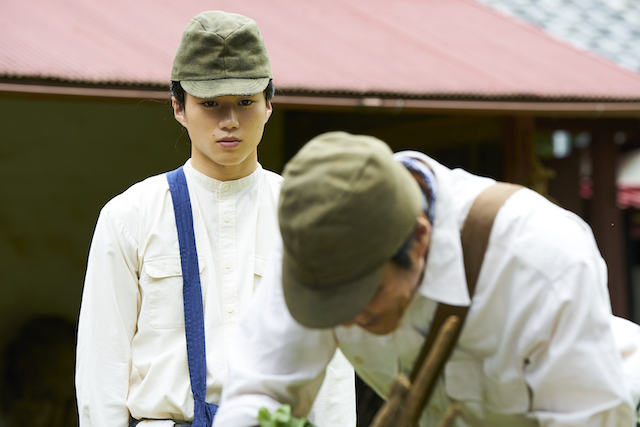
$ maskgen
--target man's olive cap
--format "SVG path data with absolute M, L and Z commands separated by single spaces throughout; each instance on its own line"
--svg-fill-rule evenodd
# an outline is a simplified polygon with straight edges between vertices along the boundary
M 185 29 L 174 59 L 171 77 L 171 81 L 179 81 L 185 91 L 193 96 L 201 98 L 210 98 L 228 95 L 252 95 L 263 91 L 272 77 L 268 54 L 257 24 L 251 19 L 241 15 L 219 11 L 207 11 L 198 15 L 191 20 Z
M 285 299 L 290 313 L 302 325 L 313 328 L 335 327 L 351 320 L 364 309 L 380 285 L 384 266 L 391 259 L 413 232 L 421 209 L 421 198 L 419 186 L 404 166 L 393 159 L 391 149 L 381 140 L 369 136 L 353 135 L 343 132 L 329 132 L 312 139 L 293 157 L 284 170 L 278 212 L 283 244 L 282 282 Z

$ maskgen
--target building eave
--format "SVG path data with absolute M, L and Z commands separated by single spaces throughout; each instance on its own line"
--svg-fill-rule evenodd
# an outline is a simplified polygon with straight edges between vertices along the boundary
M 312 93 L 290 95 L 276 94 L 272 102 L 278 109 L 289 110 L 363 112 L 398 114 L 414 114 L 418 113 L 443 114 L 529 115 L 538 116 L 558 116 L 591 118 L 610 117 L 640 118 L 640 100 L 611 100 L 547 99 L 541 98 L 526 100 L 502 96 L 488 97 L 448 97 L 441 95 L 434 97 L 422 96 L 415 94 L 387 94 L 383 97 L 372 96 L 368 94 L 330 94 L 318 92 Z M 145 100 L 168 101 L 170 96 L 168 90 L 158 86 L 90 85 L 28 84 L 0 81 L 0 96 L 63 97 L 110 100 Z

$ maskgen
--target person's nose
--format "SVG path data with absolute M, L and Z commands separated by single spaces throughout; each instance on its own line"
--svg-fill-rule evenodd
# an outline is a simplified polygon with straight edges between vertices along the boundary
M 223 114 L 220 123 L 220 127 L 223 129 L 234 129 L 238 128 L 239 124 L 238 117 L 237 113 L 234 108 L 229 107 L 224 109 Z

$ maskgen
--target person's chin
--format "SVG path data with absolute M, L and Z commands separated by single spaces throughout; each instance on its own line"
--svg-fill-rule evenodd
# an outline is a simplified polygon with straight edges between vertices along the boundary
M 366 330 L 366 331 L 375 335 L 386 335 L 391 333 L 395 331 L 399 324 L 398 322 L 384 321 L 380 321 L 376 323 L 362 328 Z

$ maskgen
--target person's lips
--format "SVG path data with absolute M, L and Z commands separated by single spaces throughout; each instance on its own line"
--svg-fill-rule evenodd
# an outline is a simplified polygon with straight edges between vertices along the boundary
M 241 142 L 241 140 L 237 138 L 233 137 L 224 137 L 222 138 L 221 138 L 217 141 L 218 145 L 224 148 L 233 148 L 238 146 Z

